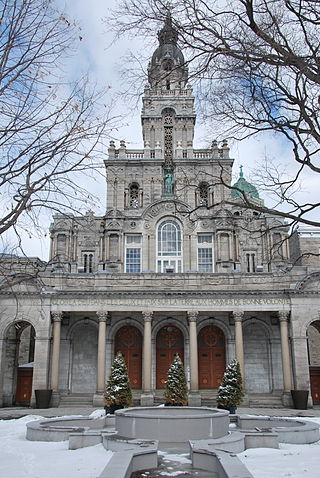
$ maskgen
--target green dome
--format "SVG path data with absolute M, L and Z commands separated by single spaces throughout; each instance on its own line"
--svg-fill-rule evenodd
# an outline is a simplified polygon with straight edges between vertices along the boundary
M 231 197 L 232 199 L 243 198 L 241 191 L 251 198 L 259 199 L 259 194 L 255 186 L 247 181 L 244 177 L 243 175 L 243 171 L 242 170 L 243 166 L 240 166 L 240 173 L 238 181 L 233 185 L 234 188 L 238 188 L 240 190 L 234 189 L 232 189 L 231 193 Z

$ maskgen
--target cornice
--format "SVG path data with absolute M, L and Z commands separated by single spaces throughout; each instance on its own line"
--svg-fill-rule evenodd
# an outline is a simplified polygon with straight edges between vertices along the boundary
M 99 290 L 57 290 L 53 292 L 40 294 L 35 292 L 29 292 L 18 293 L 19 297 L 23 296 L 28 297 L 38 297 L 41 299 L 60 296 L 97 296 L 101 295 L 106 296 L 130 296 L 134 295 L 145 296 L 196 296 L 200 297 L 225 296 L 256 296 L 294 296 L 319 295 L 320 292 L 314 291 L 299 291 L 290 289 L 276 290 L 252 290 L 248 291 L 231 289 L 227 290 L 220 290 L 201 291 L 188 289 L 186 290 L 176 290 L 158 289 L 155 291 L 137 289 L 131 290 L 114 290 L 103 289 Z M 13 296 L 18 295 L 11 291 L 1 291 L 0 295 Z

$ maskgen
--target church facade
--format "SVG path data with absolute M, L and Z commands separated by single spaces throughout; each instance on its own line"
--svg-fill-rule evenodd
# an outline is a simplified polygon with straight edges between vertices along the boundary
M 208 149 L 194 149 L 193 141 L 196 118 L 193 93 L 183 55 L 177 44 L 177 34 L 169 19 L 159 33 L 159 45 L 152 57 L 148 72 L 148 83 L 144 91 L 141 119 L 144 148 L 139 150 L 128 149 L 124 141 L 117 145 L 111 140 L 106 161 L 107 203 L 105 216 L 97 217 L 90 211 L 83 217 L 56 215 L 51 227 L 50 261 L 46 264 L 37 259 L 1 258 L 8 268 L 6 276 L 9 285 L 0 290 L 0 406 L 34 403 L 34 389 L 53 389 L 52 405 L 88 402 L 97 405 L 103 405 L 103 393 L 114 355 L 120 351 L 125 357 L 136 404 L 151 405 L 161 401 L 168 368 L 177 352 L 185 365 L 189 389 L 189 405 L 215 404 L 215 396 L 227 363 L 236 357 L 240 364 L 246 392 L 245 403 L 249 405 L 291 405 L 290 389 L 309 390 L 309 405 L 320 402 L 320 264 L 318 256 L 302 261 L 297 251 L 303 250 L 304 236 L 297 233 L 293 242 L 288 240 L 288 226 L 278 217 L 258 212 L 259 205 L 263 205 L 256 188 L 245 179 L 242 168 L 237 182 L 231 187 L 232 160 L 227 141 L 218 144 L 215 140 Z M 316 233 L 309 248 L 319 254 L 320 239 Z M 257 210 L 245 207 L 244 197 L 257 206 Z

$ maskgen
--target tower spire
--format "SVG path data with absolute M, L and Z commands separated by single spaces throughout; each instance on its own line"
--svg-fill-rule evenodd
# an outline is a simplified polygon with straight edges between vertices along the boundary
M 177 45 L 178 38 L 178 34 L 177 30 L 173 27 L 172 21 L 171 12 L 169 11 L 166 16 L 165 23 L 163 27 L 158 33 L 158 37 L 159 43 L 160 45 L 169 44 Z

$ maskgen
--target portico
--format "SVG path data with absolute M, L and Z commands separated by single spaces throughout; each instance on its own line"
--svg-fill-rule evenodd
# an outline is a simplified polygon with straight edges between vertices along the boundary
M 164 386 L 166 374 L 175 353 L 179 353 L 185 365 L 189 384 L 189 399 L 192 404 L 201 405 L 201 390 L 215 390 L 219 385 L 226 365 L 234 356 L 239 361 L 245 383 L 251 383 L 251 393 L 274 393 L 288 393 L 292 387 L 292 366 L 289 350 L 288 319 L 290 311 L 288 299 L 274 296 L 257 297 L 239 296 L 227 297 L 222 294 L 204 294 L 200 296 L 180 294 L 148 294 L 148 298 L 141 294 L 119 294 L 112 297 L 104 296 L 86 298 L 82 297 L 73 298 L 62 296 L 54 299 L 52 306 L 55 310 L 52 314 L 53 328 L 51 378 L 51 386 L 56 392 L 59 382 L 61 393 L 72 393 L 73 385 L 73 361 L 77 360 L 80 367 L 79 357 L 75 357 L 70 330 L 76 330 L 77 325 L 87 320 L 87 327 L 92 327 L 96 336 L 97 349 L 87 353 L 96 354 L 96 386 L 93 392 L 97 406 L 101 402 L 104 386 L 114 355 L 120 350 L 126 358 L 132 386 L 140 394 L 139 399 L 144 406 L 152 404 L 157 390 Z M 257 377 L 246 377 L 246 360 L 244 350 L 244 342 L 246 338 L 246 329 L 252 321 L 269 331 L 265 369 L 268 379 L 268 387 L 260 386 Z M 64 341 L 64 363 L 61 367 L 69 370 L 68 376 L 57 377 L 60 355 L 57 345 L 61 339 L 61 323 L 63 317 L 68 317 L 67 325 L 62 326 L 63 336 L 70 337 L 67 354 Z M 92 311 L 92 303 L 99 304 L 99 310 Z M 274 366 L 279 356 L 281 360 L 280 368 Z M 252 383 L 256 383 L 256 389 L 252 388 Z M 249 363 L 252 359 L 249 353 L 248 359 Z M 260 377 L 261 385 L 264 377 Z

